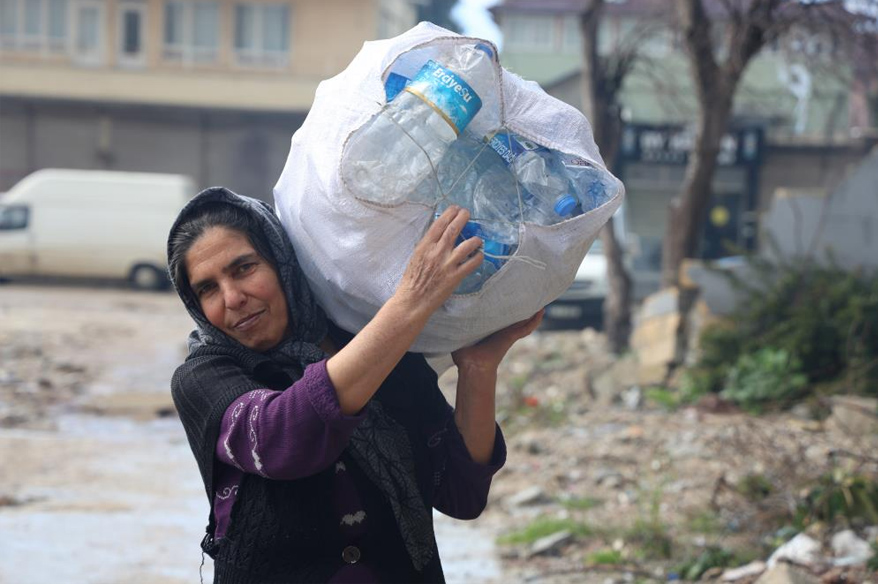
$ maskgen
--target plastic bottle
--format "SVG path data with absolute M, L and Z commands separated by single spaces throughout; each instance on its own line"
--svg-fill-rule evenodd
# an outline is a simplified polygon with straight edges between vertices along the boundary
M 603 170 L 576 156 L 562 154 L 560 158 L 567 173 L 576 191 L 583 212 L 587 212 L 604 204 L 610 199 L 617 188 L 615 184 L 617 180 Z
M 483 101 L 496 99 L 497 83 L 493 51 L 489 46 L 481 43 L 477 45 L 456 45 L 440 62 L 429 60 L 411 81 L 375 116 L 350 137 L 341 171 L 345 182 L 359 197 L 381 204 L 395 205 L 403 202 L 424 179 L 433 172 L 449 146 L 466 127 L 481 108 Z
M 581 213 L 580 203 L 577 194 L 557 153 L 517 135 L 502 131 L 489 138 L 489 143 L 515 175 L 524 190 L 522 220 L 545 225 L 554 224 Z
M 432 200 L 437 203 L 437 217 L 448 205 L 455 204 L 471 210 L 471 218 L 461 233 L 458 243 L 476 235 L 483 240 L 484 261 L 476 271 L 465 279 L 455 293 L 462 294 L 476 292 L 507 261 L 505 257 L 513 254 L 518 244 L 519 207 L 516 181 L 502 160 L 482 139 L 467 132 L 452 144 L 438 165 L 437 177 L 427 177 L 413 194 L 413 199 L 428 203 Z

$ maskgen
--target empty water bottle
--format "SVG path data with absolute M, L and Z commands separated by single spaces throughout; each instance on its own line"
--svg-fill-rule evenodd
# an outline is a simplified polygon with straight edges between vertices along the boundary
M 464 280 L 455 293 L 462 294 L 476 292 L 500 268 L 515 251 L 518 241 L 519 204 L 515 179 L 499 156 L 480 138 L 466 132 L 451 145 L 439 164 L 436 177 L 427 177 L 413 195 L 413 200 L 437 203 L 437 216 L 449 205 L 454 204 L 470 209 L 471 218 L 462 231 L 459 242 L 474 236 L 480 237 L 483 241 L 483 251 L 485 258 L 481 266 Z
M 580 203 L 577 197 L 576 192 L 560 159 L 558 153 L 512 133 L 501 131 L 490 138 L 490 145 L 515 175 L 523 189 L 523 211 L 522 220 L 545 225 L 554 224 L 581 213 Z
M 498 86 L 492 48 L 481 43 L 477 45 L 456 45 L 437 61 L 428 61 L 411 81 L 375 116 L 350 137 L 346 149 L 342 172 L 346 185 L 358 196 L 377 203 L 392 205 L 401 203 L 436 167 L 449 146 L 474 118 L 486 100 L 495 100 Z
M 572 155 L 562 154 L 560 157 L 564 167 L 576 191 L 583 212 L 587 212 L 600 206 L 607 202 L 615 193 L 619 189 L 618 180 L 613 177 L 606 171 L 595 166 L 583 159 Z
M 456 294 L 468 294 L 480 290 L 486 281 L 497 272 L 506 260 L 504 256 L 511 255 L 514 248 L 497 240 L 496 236 L 482 223 L 475 221 L 468 221 L 461 233 L 458 242 L 462 242 L 471 237 L 480 237 L 483 242 L 482 251 L 484 255 L 484 259 L 478 268 L 464 279 L 455 291 Z

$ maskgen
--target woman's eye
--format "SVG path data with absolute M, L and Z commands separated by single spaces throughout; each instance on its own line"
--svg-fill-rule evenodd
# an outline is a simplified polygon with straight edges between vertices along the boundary
M 255 263 L 250 263 L 242 264 L 238 269 L 238 273 L 241 274 L 245 274 L 253 270 L 257 264 L 254 262 Z
M 212 292 L 215 288 L 215 285 L 206 285 L 199 288 L 196 295 L 200 298 L 205 296 Z

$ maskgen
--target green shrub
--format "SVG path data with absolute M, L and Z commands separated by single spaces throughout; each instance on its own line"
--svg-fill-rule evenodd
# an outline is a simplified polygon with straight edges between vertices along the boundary
M 600 506 L 604 502 L 600 499 L 589 497 L 570 497 L 568 498 L 559 498 L 558 501 L 564 508 L 575 510 L 588 510 Z
M 585 562 L 590 565 L 618 565 L 623 563 L 623 557 L 621 552 L 613 549 L 605 549 L 589 554 Z
M 707 327 L 700 336 L 698 362 L 681 377 L 680 401 L 690 401 L 708 392 L 724 392 L 724 396 L 752 408 L 778 401 L 785 403 L 816 390 L 838 391 L 842 390 L 878 394 L 878 274 L 867 275 L 833 266 L 821 266 L 811 263 L 774 264 L 760 258 L 750 258 L 751 271 L 745 280 L 723 272 L 740 293 L 738 308 L 724 324 Z
M 696 557 L 692 558 L 678 566 L 676 571 L 682 579 L 689 581 L 696 581 L 706 572 L 711 569 L 716 567 L 723 568 L 739 565 L 741 562 L 732 551 L 726 549 L 718 546 L 708 546 Z
M 737 362 L 728 372 L 722 396 L 748 409 L 755 409 L 768 402 L 776 402 L 787 403 L 803 394 L 808 384 L 807 377 L 803 374 L 801 361 L 782 349 L 763 348 L 754 353 L 748 353 L 741 355 Z
M 639 555 L 648 560 L 667 559 L 672 556 L 674 543 L 667 527 L 661 518 L 661 503 L 663 490 L 660 486 L 640 498 L 639 515 L 633 526 L 623 531 L 623 537 L 638 547 Z
M 637 546 L 641 556 L 647 560 L 669 559 L 672 555 L 674 543 L 664 524 L 654 521 L 645 521 L 638 518 L 633 527 L 623 532 L 624 538 Z
M 677 392 L 660 387 L 646 389 L 645 394 L 646 399 L 657 404 L 666 410 L 673 411 L 677 409 L 681 403 L 681 395 Z
M 543 537 L 566 530 L 577 536 L 584 536 L 589 535 L 593 532 L 583 523 L 575 521 L 571 519 L 557 519 L 542 517 L 536 519 L 524 528 L 502 536 L 497 541 L 501 544 L 526 544 L 531 543 Z
M 774 488 L 770 480 L 761 474 L 755 473 L 751 473 L 742 478 L 736 485 L 736 488 L 739 493 L 750 501 L 756 501 L 764 499 L 773 492 Z
M 718 514 L 714 510 L 706 509 L 695 513 L 687 518 L 686 525 L 687 530 L 694 533 L 707 534 L 713 535 L 722 533 L 726 529 Z
M 832 472 L 823 475 L 797 506 L 794 522 L 797 527 L 803 528 L 817 521 L 828 523 L 840 521 L 849 525 L 856 520 L 873 524 L 878 523 L 878 482 L 863 475 L 850 473 L 838 468 Z

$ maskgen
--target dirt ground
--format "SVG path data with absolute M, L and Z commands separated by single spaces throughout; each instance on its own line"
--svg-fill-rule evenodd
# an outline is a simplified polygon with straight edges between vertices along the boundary
M 750 505 L 734 487 L 751 475 L 773 481 L 819 474 L 838 450 L 866 457 L 878 446 L 865 438 L 840 433 L 800 412 L 757 417 L 706 406 L 670 412 L 643 401 L 642 394 L 622 394 L 604 374 L 612 363 L 598 334 L 587 332 L 539 332 L 515 346 L 501 368 L 497 412 L 509 446 L 508 465 L 496 476 L 486 512 L 475 522 L 459 522 L 438 516 L 437 533 L 449 583 L 534 582 L 542 583 L 664 581 L 672 577 L 678 559 L 717 544 L 763 560 L 759 528 L 766 515 L 791 504 L 789 492 Z M 192 326 L 176 296 L 103 288 L 3 285 L 0 294 L 0 584 L 76 582 L 85 583 L 148 582 L 162 584 L 197 582 L 207 502 L 168 390 L 170 375 L 185 353 L 185 339 Z M 569 535 L 540 550 L 531 539 L 496 544 L 537 522 L 560 524 Z M 452 370 L 440 379 L 450 398 L 456 380 Z M 609 554 L 614 562 L 595 562 L 595 554 Z M 209 557 L 204 568 L 205 582 L 212 576 Z M 675 559 L 666 558 L 665 542 Z

